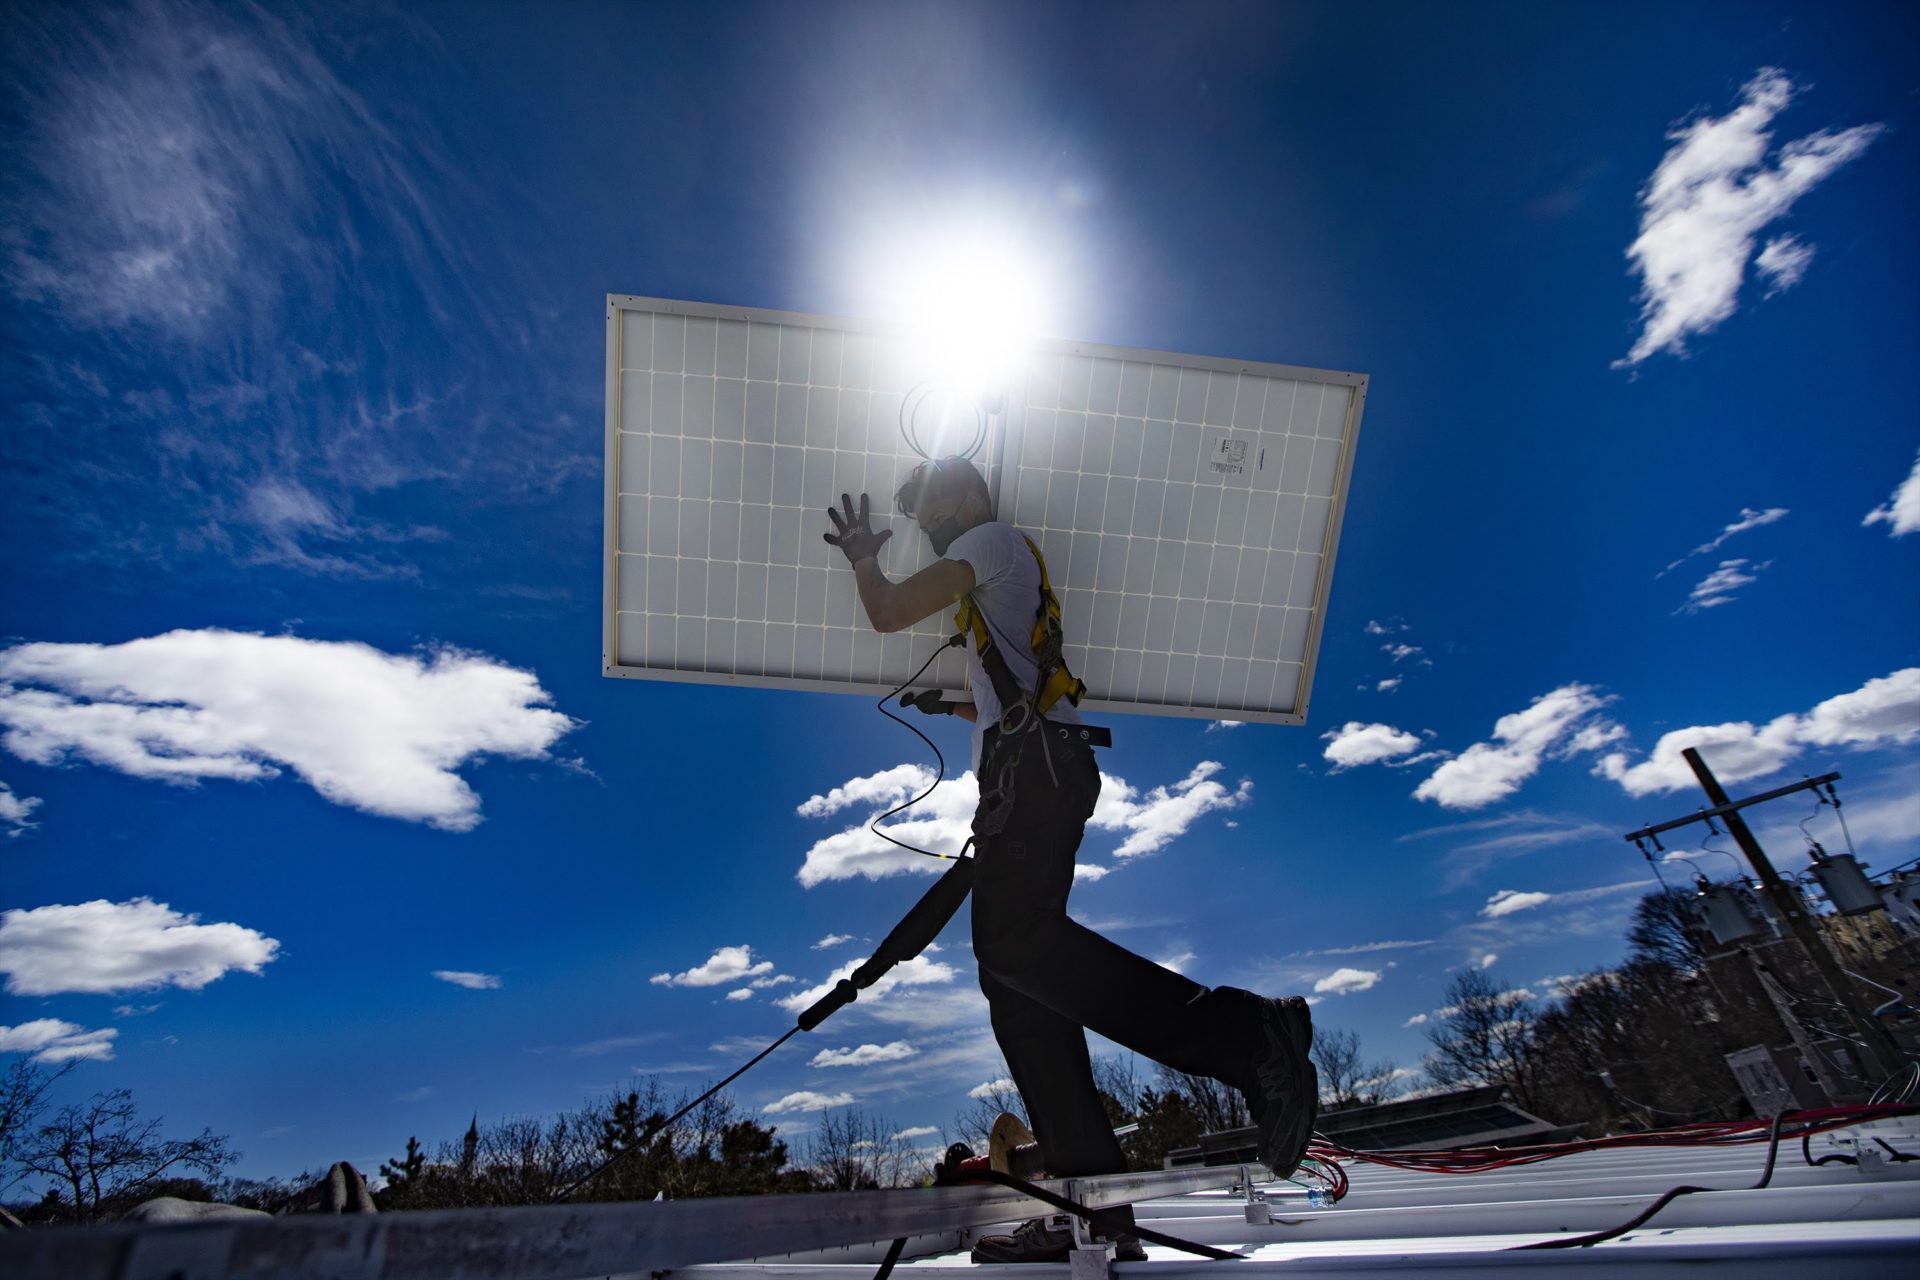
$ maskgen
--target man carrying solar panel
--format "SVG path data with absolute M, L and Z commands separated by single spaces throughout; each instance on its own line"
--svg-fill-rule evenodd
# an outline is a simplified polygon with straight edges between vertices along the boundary
M 896 496 L 897 509 L 916 520 L 940 560 L 898 583 L 888 580 L 876 557 L 893 531 L 871 529 L 868 498 L 844 495 L 826 540 L 848 556 L 867 618 L 878 632 L 896 632 L 957 604 L 959 629 L 967 637 L 973 702 L 947 703 L 932 689 L 909 700 L 927 714 L 957 714 L 973 722 L 973 763 L 982 798 L 973 823 L 973 944 L 992 1026 L 1024 1102 L 1050 1176 L 1081 1176 L 1125 1171 L 1126 1161 L 1094 1086 L 1084 1028 L 1183 1072 L 1208 1076 L 1241 1090 L 1259 1127 L 1259 1156 L 1279 1177 L 1291 1174 L 1304 1152 L 1317 1114 L 1317 1075 L 1307 1055 L 1312 1036 L 1310 1014 L 1300 998 L 1272 999 L 1229 987 L 1210 989 L 1134 954 L 1067 917 L 1075 855 L 1101 786 L 1093 746 L 1108 741 L 1107 731 L 1083 725 L 1075 707 L 1084 689 L 1059 660 L 1059 614 L 1037 546 L 1018 529 L 995 518 L 985 477 L 965 458 L 949 457 L 916 465 Z M 1071 1234 L 1041 1219 L 976 1246 L 975 1261 L 1060 1261 L 1071 1247 Z M 1136 1238 L 1119 1234 L 1120 1260 L 1144 1258 Z M 959 905 L 954 893 L 940 923 Z

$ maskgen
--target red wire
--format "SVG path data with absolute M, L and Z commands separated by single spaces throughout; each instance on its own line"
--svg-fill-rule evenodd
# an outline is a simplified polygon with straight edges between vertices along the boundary
M 1335 1200 L 1347 1193 L 1347 1179 L 1338 1161 L 1357 1160 L 1415 1172 L 1469 1174 L 1525 1165 L 1583 1152 L 1663 1146 L 1731 1146 L 1768 1141 L 1772 1120 L 1756 1119 L 1702 1122 L 1643 1132 L 1613 1135 L 1588 1140 L 1512 1147 L 1489 1146 L 1446 1150 L 1355 1150 L 1321 1137 L 1310 1145 L 1308 1155 L 1339 1174 Z M 1796 1138 L 1887 1118 L 1920 1114 L 1920 1105 L 1897 1104 L 1835 1107 L 1785 1113 L 1780 1138 Z

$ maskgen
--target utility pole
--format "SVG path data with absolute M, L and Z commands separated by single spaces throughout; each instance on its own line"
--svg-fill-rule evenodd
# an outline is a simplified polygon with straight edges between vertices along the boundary
M 1627 835 L 1633 843 L 1671 828 L 1719 816 L 1761 882 L 1762 890 L 1824 985 L 1832 1003 L 1838 1008 L 1863 1054 L 1862 1069 L 1883 1078 L 1890 1076 L 1902 1066 L 1902 1058 L 1888 1033 L 1858 1006 L 1840 968 L 1807 915 L 1802 895 L 1782 881 L 1741 815 L 1744 807 L 1829 782 L 1839 775 L 1831 774 L 1736 802 L 1731 800 L 1696 748 L 1686 748 L 1682 754 L 1714 807 L 1692 816 L 1667 822 Z

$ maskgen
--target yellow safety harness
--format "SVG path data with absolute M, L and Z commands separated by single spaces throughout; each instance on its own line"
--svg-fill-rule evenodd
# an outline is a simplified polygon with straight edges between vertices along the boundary
M 1038 669 L 1032 707 L 1042 716 L 1063 698 L 1077 707 L 1087 688 L 1064 664 L 1062 614 L 1058 599 L 1051 587 L 1043 556 L 1033 539 L 1022 535 L 1038 565 L 1040 578 L 1040 600 L 1029 641 Z M 995 644 L 984 615 L 969 594 L 961 599 L 955 620 L 960 635 L 971 633 L 975 648 L 994 685 L 1005 718 L 1016 705 L 1028 702 Z

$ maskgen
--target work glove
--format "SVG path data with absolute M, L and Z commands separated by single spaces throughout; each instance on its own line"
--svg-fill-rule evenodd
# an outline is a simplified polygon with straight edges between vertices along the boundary
M 954 704 L 944 701 L 939 689 L 927 689 L 915 694 L 903 695 L 900 703 L 901 707 L 913 706 L 924 714 L 933 715 L 954 715 Z
M 822 535 L 826 542 L 840 549 L 846 556 L 850 564 L 855 564 L 864 559 L 877 556 L 880 549 L 893 534 L 890 529 L 875 533 L 871 528 L 868 494 L 862 493 L 857 516 L 850 495 L 842 494 L 843 514 L 829 506 L 827 513 L 837 532 Z

